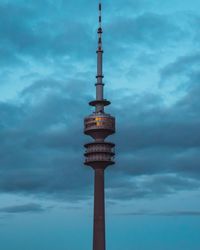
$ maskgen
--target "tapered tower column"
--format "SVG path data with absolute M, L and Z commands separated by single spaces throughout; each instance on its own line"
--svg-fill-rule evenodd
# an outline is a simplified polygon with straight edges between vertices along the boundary
M 95 173 L 94 192 L 94 216 L 93 235 L 93 250 L 105 250 L 105 214 L 104 195 L 104 169 L 95 169 Z

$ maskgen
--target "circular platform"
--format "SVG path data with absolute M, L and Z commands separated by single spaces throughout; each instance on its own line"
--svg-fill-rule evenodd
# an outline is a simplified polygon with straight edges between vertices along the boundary
M 100 105 L 107 106 L 111 104 L 111 102 L 105 99 L 103 100 L 96 100 L 89 102 L 89 105 L 92 106 Z

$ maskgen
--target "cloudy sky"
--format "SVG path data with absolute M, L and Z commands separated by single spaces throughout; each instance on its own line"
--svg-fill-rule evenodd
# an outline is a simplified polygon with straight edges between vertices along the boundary
M 110 139 L 116 143 L 116 165 L 109 168 L 106 173 L 107 246 L 109 250 L 200 250 L 199 232 L 200 228 L 200 73 L 200 0 L 103 0 L 104 55 L 105 95 L 113 104 L 106 111 L 116 116 L 117 124 L 117 133 Z M 96 57 L 97 0 L 0 0 L 0 197 L 0 234 L 1 250 L 78 250 L 91 249 L 92 242 L 93 190 L 93 171 L 83 165 L 84 143 L 92 139 L 83 135 L 83 117 L 93 112 L 87 103 L 94 98 L 95 91 Z

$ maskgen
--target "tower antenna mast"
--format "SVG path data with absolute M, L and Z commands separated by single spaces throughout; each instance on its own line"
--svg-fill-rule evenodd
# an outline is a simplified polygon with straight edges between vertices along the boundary
M 97 53 L 97 74 L 96 79 L 97 77 L 96 90 L 96 100 L 101 101 L 99 100 L 103 101 L 104 99 L 104 95 L 103 86 L 104 88 L 103 80 L 104 76 L 103 75 L 103 56 L 102 39 L 102 35 L 103 31 L 102 26 L 102 5 L 100 0 L 99 5 L 99 26 L 97 31 L 98 35 L 98 45 L 96 53 Z M 96 107 L 96 111 L 104 111 L 104 104 L 99 102 L 99 105 L 95 105 Z M 105 104 L 108 105 L 109 103 Z

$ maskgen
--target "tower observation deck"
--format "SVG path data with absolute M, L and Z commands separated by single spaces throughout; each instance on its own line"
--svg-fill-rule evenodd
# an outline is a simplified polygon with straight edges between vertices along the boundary
M 85 160 L 84 164 L 89 166 L 93 168 L 95 173 L 94 192 L 94 214 L 93 237 L 93 250 L 105 250 L 105 222 L 104 187 L 104 170 L 110 165 L 114 164 L 114 158 L 115 154 L 114 149 L 115 145 L 113 143 L 105 141 L 108 136 L 115 133 L 115 118 L 109 114 L 104 111 L 105 107 L 111 103 L 108 100 L 104 99 L 103 66 L 103 58 L 102 35 L 103 32 L 102 27 L 102 17 L 101 13 L 103 4 L 99 3 L 99 26 L 97 32 L 98 36 L 97 59 L 97 73 L 96 77 L 97 81 L 95 85 L 96 87 L 96 99 L 88 103 L 95 108 L 95 111 L 84 119 L 84 133 L 92 137 L 94 141 L 90 143 L 85 144 Z

